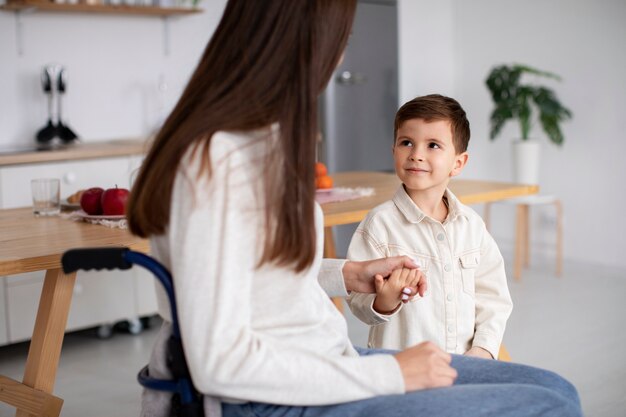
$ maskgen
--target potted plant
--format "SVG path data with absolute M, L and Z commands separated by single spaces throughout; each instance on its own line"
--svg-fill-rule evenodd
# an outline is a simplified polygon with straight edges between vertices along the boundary
M 495 107 L 490 116 L 490 139 L 494 140 L 499 134 L 503 126 L 509 119 L 518 120 L 521 133 L 520 139 L 514 143 L 513 149 L 515 181 L 525 183 L 534 184 L 538 183 L 539 153 L 539 142 L 529 139 L 535 112 L 542 128 L 552 143 L 561 146 L 564 139 L 559 123 L 572 117 L 572 112 L 562 105 L 552 90 L 544 86 L 521 83 L 522 74 L 528 74 L 560 81 L 560 77 L 552 73 L 535 69 L 524 65 L 515 64 L 498 66 L 492 69 L 486 81 L 487 86 L 491 94 Z

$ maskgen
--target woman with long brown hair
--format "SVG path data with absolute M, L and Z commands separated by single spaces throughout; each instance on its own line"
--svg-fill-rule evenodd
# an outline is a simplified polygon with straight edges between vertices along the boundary
M 153 255 L 170 269 L 174 278 L 184 350 L 195 387 L 206 396 L 204 407 L 227 416 L 401 416 L 467 415 L 465 409 L 477 410 L 488 403 L 478 415 L 580 415 L 575 391 L 567 382 L 552 374 L 516 365 L 452 357 L 428 342 L 396 353 L 355 349 L 349 342 L 345 320 L 326 295 L 346 295 L 348 291 L 373 292 L 375 275 L 389 276 L 394 269 L 416 267 L 409 258 L 401 257 L 362 262 L 321 259 L 323 225 L 322 212 L 314 200 L 314 170 L 317 127 L 317 100 L 339 62 L 348 39 L 355 10 L 355 0 L 229 0 L 220 23 L 180 99 L 155 140 L 134 186 L 128 210 L 130 228 L 136 235 L 150 238 Z M 515 414 L 527 400 L 539 405 L 535 414 Z M 146 404 L 145 415 L 168 413 Z M 170 316 L 164 301 L 160 312 L 167 322 Z M 422 389 L 451 386 L 456 379 L 464 384 L 438 390 Z

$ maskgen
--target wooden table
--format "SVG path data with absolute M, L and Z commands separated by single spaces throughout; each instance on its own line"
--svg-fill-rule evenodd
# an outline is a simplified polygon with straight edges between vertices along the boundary
M 45 278 L 22 383 L 0 375 L 0 400 L 18 408 L 17 416 L 59 416 L 63 400 L 52 395 L 76 274 L 64 274 L 61 269 L 60 259 L 64 251 L 75 248 L 113 246 L 125 246 L 135 250 L 147 252 L 149 248 L 148 241 L 134 237 L 126 230 L 114 229 L 66 220 L 58 217 L 34 218 L 30 208 L 0 210 L 0 276 L 46 270 Z M 346 172 L 333 175 L 336 186 L 349 187 L 374 187 L 375 195 L 355 200 L 322 205 L 326 230 L 325 257 L 335 257 L 335 249 L 332 237 L 332 226 L 360 222 L 373 207 L 392 198 L 399 184 L 395 174 L 371 172 Z M 450 186 L 454 193 L 466 204 L 489 202 L 511 197 L 537 193 L 537 187 L 493 182 L 466 180 L 454 180 Z
M 65 251 L 74 248 L 113 246 L 126 246 L 135 250 L 147 252 L 149 248 L 148 242 L 133 236 L 126 230 L 108 228 L 80 222 L 74 222 L 58 217 L 34 218 L 31 208 L 0 210 L 0 275 L 9 275 L 35 271 L 46 270 L 44 282 L 22 383 L 0 375 L 0 400 L 17 408 L 16 416 L 59 416 L 63 400 L 52 395 L 76 274 L 72 273 L 67 275 L 62 272 L 60 258 Z

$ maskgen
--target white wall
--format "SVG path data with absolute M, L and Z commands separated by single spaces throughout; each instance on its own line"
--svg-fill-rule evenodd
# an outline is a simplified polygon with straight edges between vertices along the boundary
M 24 55 L 18 56 L 16 41 L 16 19 L 13 13 L 0 12 L 0 146 L 25 145 L 34 141 L 34 133 L 46 123 L 47 102 L 40 86 L 39 78 L 42 66 L 54 62 L 64 65 L 68 73 L 68 90 L 64 103 L 64 115 L 69 124 L 85 141 L 144 136 L 154 129 L 159 119 L 175 102 L 186 82 L 223 11 L 225 0 L 212 0 L 200 3 L 205 13 L 169 19 L 170 55 L 166 57 L 163 52 L 163 22 L 161 18 L 138 16 L 48 13 L 41 12 L 27 13 L 22 16 Z M 169 86 L 165 93 L 160 94 L 158 88 L 161 79 Z
M 456 57 L 454 47 L 454 30 L 452 17 L 454 0 L 398 0 L 399 52 L 399 99 L 401 104 L 417 96 L 434 93 L 454 96 L 454 71 Z
M 547 82 L 574 114 L 573 120 L 563 125 L 566 140 L 562 149 L 550 144 L 539 128 L 532 131 L 543 143 L 542 170 L 540 180 L 542 192 L 561 196 L 565 210 L 565 256 L 572 259 L 617 266 L 626 266 L 626 218 L 620 211 L 626 204 L 625 186 L 621 174 L 622 158 L 626 151 L 626 81 L 624 75 L 626 64 L 626 3 L 619 0 L 588 1 L 584 0 L 536 0 L 516 2 L 494 0 L 450 1 L 400 0 L 400 46 L 403 56 L 400 63 L 401 96 L 405 99 L 431 91 L 450 93 L 460 101 L 468 113 L 471 124 L 470 162 L 463 176 L 467 178 L 511 180 L 509 158 L 511 138 L 518 136 L 517 126 L 509 124 L 495 142 L 488 141 L 488 117 L 492 107 L 484 81 L 491 67 L 500 63 L 518 62 L 555 72 L 563 77 L 563 83 Z M 513 235 L 512 207 L 494 207 L 494 234 L 502 247 L 510 246 Z M 535 218 L 533 246 L 550 253 L 554 235 L 541 220 L 550 215 L 547 208 Z M 413 57 L 406 56 L 412 44 L 430 44 Z

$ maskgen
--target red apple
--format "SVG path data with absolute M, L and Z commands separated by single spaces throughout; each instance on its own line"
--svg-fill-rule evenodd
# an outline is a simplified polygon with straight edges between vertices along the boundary
M 94 187 L 88 189 L 84 191 L 80 199 L 80 206 L 87 214 L 92 215 L 98 215 L 102 214 L 102 209 L 101 200 L 104 190 L 99 187 Z
M 119 188 L 114 188 L 107 189 L 102 195 L 101 202 L 104 215 L 125 215 L 125 210 L 126 204 L 129 194 L 129 189 Z

